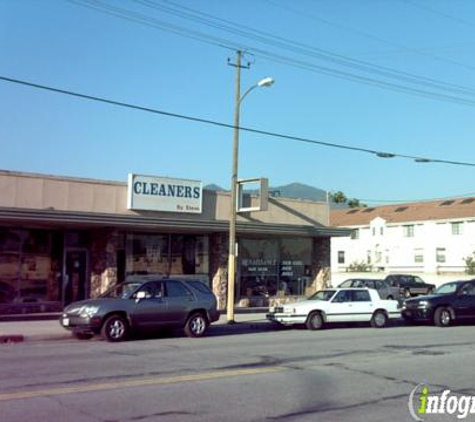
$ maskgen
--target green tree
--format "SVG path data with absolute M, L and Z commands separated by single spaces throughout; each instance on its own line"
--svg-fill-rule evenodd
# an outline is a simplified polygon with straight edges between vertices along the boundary
M 353 198 L 348 201 L 348 205 L 350 208 L 354 208 L 364 206 L 366 205 L 360 203 L 359 199 Z
M 337 191 L 330 194 L 330 198 L 333 203 L 346 204 L 351 208 L 360 207 L 366 207 L 367 205 L 361 203 L 360 200 L 356 198 L 348 199 L 346 195 L 341 191 Z
M 347 198 L 345 194 L 341 191 L 338 191 L 331 194 L 331 198 L 334 203 L 345 203 L 347 202 Z
M 468 274 L 473 275 L 475 274 L 475 252 L 473 252 L 472 255 L 469 256 L 465 258 L 464 259 L 466 266 L 465 272 Z

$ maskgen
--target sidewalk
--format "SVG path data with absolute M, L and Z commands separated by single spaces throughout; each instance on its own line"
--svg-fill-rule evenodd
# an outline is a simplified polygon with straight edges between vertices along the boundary
M 30 317 L 24 315 L 22 320 L 0 321 L 0 344 L 5 343 L 11 343 L 27 341 L 61 340 L 68 339 L 72 337 L 71 333 L 60 325 L 59 320 L 60 314 L 49 314 L 49 319 L 44 319 L 24 320 Z M 266 312 L 262 310 L 258 312 L 250 312 L 247 310 L 244 312 L 236 311 L 235 316 L 235 324 L 231 325 L 227 324 L 226 314 L 222 314 L 219 320 L 211 325 L 216 326 L 226 327 L 231 333 L 234 330 L 241 331 L 244 329 L 248 330 L 260 328 L 266 328 L 270 324 L 266 319 Z

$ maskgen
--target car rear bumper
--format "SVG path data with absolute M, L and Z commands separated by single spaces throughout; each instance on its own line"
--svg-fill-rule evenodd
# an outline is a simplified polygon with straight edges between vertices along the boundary
M 220 316 L 220 312 L 217 310 L 213 311 L 209 311 L 208 314 L 209 322 L 211 323 L 219 320 Z

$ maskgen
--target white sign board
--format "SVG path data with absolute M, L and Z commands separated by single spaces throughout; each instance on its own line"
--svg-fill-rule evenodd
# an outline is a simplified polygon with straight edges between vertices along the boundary
M 157 177 L 131 174 L 128 175 L 128 209 L 137 210 L 163 211 L 185 213 L 202 213 L 202 185 L 201 181 Z

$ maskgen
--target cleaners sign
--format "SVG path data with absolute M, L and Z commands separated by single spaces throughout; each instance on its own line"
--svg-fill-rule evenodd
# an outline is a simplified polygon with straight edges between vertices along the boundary
M 167 178 L 130 174 L 128 175 L 128 209 L 137 210 L 163 211 L 185 213 L 202 213 L 202 183 L 199 181 Z

